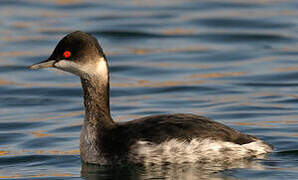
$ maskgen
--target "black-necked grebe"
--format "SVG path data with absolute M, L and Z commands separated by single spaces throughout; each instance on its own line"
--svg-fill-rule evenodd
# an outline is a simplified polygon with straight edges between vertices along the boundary
M 53 67 L 72 73 L 80 77 L 84 96 L 85 116 L 81 132 L 80 143 L 80 152 L 82 161 L 87 163 L 104 164 L 116 164 L 124 162 L 146 164 L 180 163 L 187 162 L 224 161 L 231 161 L 239 159 L 251 157 L 270 152 L 272 151 L 272 147 L 256 137 L 245 134 L 202 116 L 191 114 L 170 114 L 149 116 L 123 123 L 118 123 L 114 122 L 110 113 L 109 100 L 109 73 L 107 60 L 103 51 L 96 38 L 89 34 L 80 31 L 76 31 L 67 35 L 59 42 L 51 56 L 45 61 L 30 66 L 31 69 L 35 69 Z

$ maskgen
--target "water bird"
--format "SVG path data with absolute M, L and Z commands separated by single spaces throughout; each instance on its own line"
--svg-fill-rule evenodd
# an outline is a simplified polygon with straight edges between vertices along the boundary
M 73 74 L 79 76 L 83 90 L 85 114 L 80 137 L 80 154 L 82 162 L 103 165 L 111 165 L 124 163 L 149 164 L 179 163 L 192 162 L 214 162 L 218 161 L 227 162 L 236 161 L 240 159 L 253 157 L 271 152 L 274 148 L 255 136 L 242 133 L 223 124 L 214 121 L 206 117 L 194 114 L 165 114 L 148 116 L 126 122 L 116 122 L 111 118 L 109 95 L 110 90 L 109 79 L 109 72 L 107 59 L 97 39 L 90 34 L 79 31 L 75 31 L 67 35 L 58 43 L 50 57 L 46 60 L 30 66 L 29 69 L 37 69 L 53 67 Z

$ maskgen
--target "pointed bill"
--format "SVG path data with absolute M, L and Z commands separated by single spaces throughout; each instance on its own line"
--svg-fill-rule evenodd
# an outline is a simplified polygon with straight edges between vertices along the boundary
M 47 68 L 54 67 L 54 63 L 55 65 L 56 60 L 47 60 L 43 61 L 39 63 L 34 64 L 28 67 L 30 69 L 36 69 Z

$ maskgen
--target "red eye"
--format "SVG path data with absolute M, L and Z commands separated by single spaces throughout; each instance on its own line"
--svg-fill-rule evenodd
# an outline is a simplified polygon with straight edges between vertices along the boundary
M 65 58 L 69 58 L 71 56 L 71 52 L 69 51 L 65 51 L 63 54 L 63 55 Z

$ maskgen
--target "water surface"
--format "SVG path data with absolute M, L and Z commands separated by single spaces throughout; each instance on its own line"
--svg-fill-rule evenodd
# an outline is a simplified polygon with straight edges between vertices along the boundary
M 293 0 L 240 1 L 232 0 L 179 1 L 175 0 L 132 1 L 58 0 L 43 1 L 39 0 L 1 0 L 0 5 L 0 178 L 7 179 L 186 179 L 298 179 L 298 97 L 297 28 L 298 20 L 297 1 Z M 195 113 L 207 116 L 243 132 L 255 135 L 275 146 L 275 151 L 265 159 L 256 159 L 227 165 L 221 164 L 191 164 L 144 168 L 140 167 L 117 167 L 117 168 L 82 165 L 79 156 L 79 138 L 83 114 L 82 93 L 78 77 L 52 69 L 37 71 L 27 70 L 27 66 L 47 58 L 60 38 L 75 30 L 80 30 L 91 33 L 98 38 L 109 60 L 111 75 L 111 103 L 112 115 L 116 121 L 127 121 L 134 118 L 161 113 Z

